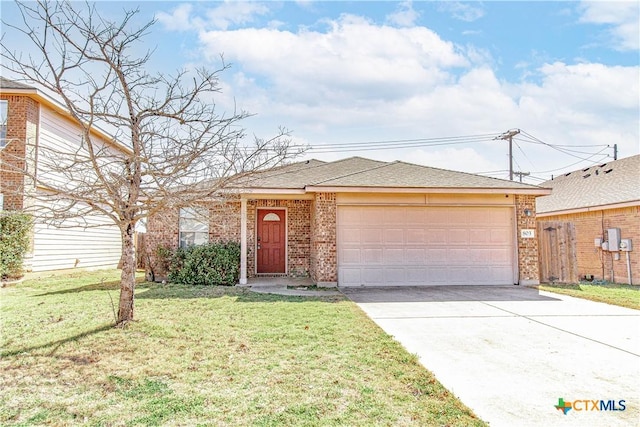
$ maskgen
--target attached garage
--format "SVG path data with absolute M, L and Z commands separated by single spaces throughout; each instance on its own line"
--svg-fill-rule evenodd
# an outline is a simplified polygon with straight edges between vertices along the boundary
M 518 282 L 516 261 L 514 208 L 507 206 L 338 206 L 337 221 L 338 281 L 340 286 L 457 285 L 504 285 Z

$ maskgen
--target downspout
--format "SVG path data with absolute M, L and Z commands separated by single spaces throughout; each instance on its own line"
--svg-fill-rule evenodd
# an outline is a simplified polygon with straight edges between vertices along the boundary
M 630 257 L 630 251 L 626 251 L 626 263 L 627 267 L 628 283 L 631 285 L 633 285 L 632 278 L 631 266 Z

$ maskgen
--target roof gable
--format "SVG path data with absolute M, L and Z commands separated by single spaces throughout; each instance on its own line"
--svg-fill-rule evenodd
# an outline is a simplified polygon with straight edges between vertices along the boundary
M 537 213 L 543 213 L 610 205 L 640 201 L 640 154 L 630 157 L 575 171 L 544 182 L 542 186 L 552 188 L 552 195 L 537 198 Z

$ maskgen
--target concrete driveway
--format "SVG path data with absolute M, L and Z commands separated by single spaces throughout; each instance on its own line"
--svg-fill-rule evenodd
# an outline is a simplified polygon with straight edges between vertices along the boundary
M 422 364 L 436 375 L 439 381 L 492 426 L 640 426 L 640 311 L 544 292 L 531 288 L 516 286 L 435 286 L 416 288 L 343 288 L 342 292 L 359 305 L 384 331 L 393 336 L 410 352 L 418 355 Z M 573 403 L 573 408 L 564 413 L 556 408 L 559 398 Z

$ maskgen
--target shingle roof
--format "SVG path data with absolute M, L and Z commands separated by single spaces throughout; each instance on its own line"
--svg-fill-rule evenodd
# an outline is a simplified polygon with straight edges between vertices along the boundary
M 0 77 L 0 89 L 34 89 L 34 87 L 15 81 L 8 79 L 4 77 Z
M 418 189 L 441 188 L 448 188 L 526 190 L 544 190 L 537 186 L 471 174 L 412 164 L 398 161 L 392 162 L 384 162 L 358 157 L 353 157 L 332 162 L 323 162 L 316 160 L 294 164 L 275 169 L 265 171 L 253 176 L 249 182 L 244 182 L 242 187 L 256 189 L 304 189 L 308 187 L 352 187 L 375 188 L 413 188 Z
M 511 188 L 515 189 L 530 188 L 538 187 L 513 181 L 509 181 L 467 173 L 417 165 L 403 162 L 397 161 L 389 163 L 384 163 L 378 167 L 321 182 L 315 185 L 330 186 L 345 186 L 419 188 Z
M 575 171 L 545 182 L 540 186 L 552 188 L 552 195 L 537 198 L 537 213 L 544 213 L 616 204 L 628 202 L 640 201 L 640 154 L 630 157 Z

